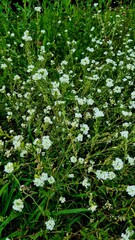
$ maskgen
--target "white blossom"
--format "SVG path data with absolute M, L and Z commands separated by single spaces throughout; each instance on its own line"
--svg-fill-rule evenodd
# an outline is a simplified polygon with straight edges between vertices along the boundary
M 51 147 L 52 143 L 52 142 L 49 137 L 50 136 L 43 136 L 42 139 L 42 145 L 43 149 L 47 150 Z
M 82 185 L 86 188 L 87 188 L 91 185 L 88 181 L 88 178 L 86 176 L 82 182 Z
M 64 73 L 62 77 L 59 78 L 61 79 L 59 79 L 61 83 L 67 83 L 68 85 L 69 81 L 69 75 L 65 74 Z
M 51 229 L 52 231 L 55 225 L 55 222 L 53 218 L 50 218 L 49 220 L 45 222 L 46 228 L 46 229 L 51 231 Z
M 33 9 L 37 12 L 41 12 L 41 7 L 39 6 L 37 7 L 36 7 Z
M 121 170 L 122 169 L 124 165 L 122 160 L 119 158 L 114 158 L 116 159 L 112 162 L 112 166 L 113 166 L 115 170 Z
M 55 180 L 53 176 L 49 177 L 48 180 L 49 184 L 51 184 L 55 183 Z
M 94 115 L 95 118 L 101 117 L 105 116 L 104 115 L 103 111 L 99 110 L 96 106 L 94 109 L 93 107 Z
M 84 57 L 86 58 L 81 59 L 81 65 L 83 65 L 84 66 L 89 64 L 90 62 L 89 57 Z
M 64 197 L 60 197 L 59 200 L 62 204 L 63 203 L 66 201 L 66 198 Z
M 24 41 L 29 42 L 27 41 L 32 41 L 32 37 L 30 36 L 29 35 L 29 31 L 27 29 L 24 33 L 23 37 L 22 38 Z
M 12 162 L 10 162 L 6 164 L 4 168 L 4 171 L 7 173 L 12 173 L 14 171 L 14 167 Z
M 73 163 L 76 163 L 77 162 L 77 158 L 75 156 L 71 156 L 73 157 L 70 157 L 70 161 Z
M 95 173 L 97 178 L 100 179 L 105 180 L 110 179 L 111 180 L 116 177 L 116 174 L 114 172 L 110 172 L 99 170 L 98 169 Z
M 132 186 L 127 186 L 126 191 L 130 196 L 134 197 L 135 195 L 135 185 L 130 185 Z
M 121 136 L 127 139 L 128 137 L 129 132 L 127 131 L 123 131 L 119 133 L 121 134 Z
M 24 207 L 24 205 L 23 201 L 19 198 L 19 199 L 14 200 L 12 208 L 17 211 L 21 212 Z

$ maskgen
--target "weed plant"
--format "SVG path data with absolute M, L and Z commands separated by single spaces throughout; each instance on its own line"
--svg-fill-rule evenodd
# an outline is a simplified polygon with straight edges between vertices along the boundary
M 133 7 L 120 7 L 113 10 L 107 7 L 103 12 L 100 8 L 100 4 L 91 4 L 89 0 L 84 8 L 69 4 L 69 0 L 57 1 L 51 5 L 44 0 L 41 5 L 36 1 L 23 1 L 23 7 L 17 5 L 17 12 L 13 12 L 9 1 L 3 0 L 1 6 L 1 27 L 0 50 L 1 57 L 0 68 L 0 138 L 0 240 L 25 240 L 29 239 L 38 240 L 102 240 L 135 239 L 135 157 L 134 153 L 135 143 L 135 128 L 134 124 L 135 92 L 134 86 L 135 72 L 135 11 Z

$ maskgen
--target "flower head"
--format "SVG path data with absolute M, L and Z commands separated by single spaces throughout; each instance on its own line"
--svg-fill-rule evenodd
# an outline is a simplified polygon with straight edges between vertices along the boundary
M 112 166 L 113 166 L 115 170 L 121 170 L 122 169 L 124 164 L 123 165 L 123 161 L 119 158 L 117 158 L 112 162 Z
M 5 164 L 4 171 L 7 173 L 12 173 L 14 169 L 13 163 L 12 162 L 9 162 L 9 164 L 8 162 L 6 166 Z
M 131 197 L 134 197 L 135 195 L 135 185 L 130 185 L 132 186 L 127 186 L 126 191 Z
M 51 229 L 52 231 L 55 225 L 55 222 L 53 218 L 50 218 L 49 220 L 45 222 L 46 228 L 46 229 L 51 231 Z
M 21 212 L 24 207 L 23 201 L 19 198 L 19 199 L 14 200 L 13 205 L 13 207 L 12 208 L 17 211 Z
M 41 7 L 37 6 L 39 7 L 35 7 L 34 10 L 37 12 L 41 12 Z

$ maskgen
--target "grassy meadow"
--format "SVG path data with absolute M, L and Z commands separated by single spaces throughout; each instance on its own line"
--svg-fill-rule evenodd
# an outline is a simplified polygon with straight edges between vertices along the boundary
M 49 0 L 38 1 L 34 0 L 24 1 L 21 7 L 18 3 L 14 7 L 9 0 L 3 0 L 0 6 L 0 111 L 0 240 L 7 240 L 131 240 L 135 240 L 135 120 L 135 90 L 134 86 L 135 80 L 135 7 L 133 3 L 112 8 L 109 1 L 99 1 L 93 3 L 87 0 L 85 4 L 78 3 L 72 5 L 69 0 L 55 1 L 53 5 Z

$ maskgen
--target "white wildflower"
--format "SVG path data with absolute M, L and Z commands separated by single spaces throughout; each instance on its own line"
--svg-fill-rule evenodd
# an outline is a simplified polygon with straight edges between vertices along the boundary
M 55 181 L 54 177 L 52 176 L 48 178 L 48 180 L 49 184 L 53 184 Z
M 134 197 L 135 195 L 135 185 L 130 185 L 132 186 L 127 186 L 126 191 L 130 196 Z
M 129 161 L 128 162 L 131 166 L 135 165 L 135 157 L 133 158 L 128 155 L 127 154 L 127 158 L 125 158 Z
M 93 105 L 94 104 L 94 100 L 90 98 L 88 99 L 87 100 L 87 105 Z
M 63 203 L 66 201 L 66 198 L 64 197 L 60 197 L 59 200 L 62 204 Z
M 91 185 L 88 181 L 88 178 L 85 177 L 83 181 L 82 180 L 82 184 L 85 188 L 89 188 L 87 187 Z
M 119 133 L 121 134 L 121 136 L 127 139 L 128 137 L 129 132 L 127 131 L 123 131 Z
M 75 139 L 75 141 L 82 142 L 83 140 L 83 134 L 78 134 L 78 135 Z
M 78 162 L 81 164 L 85 163 L 84 162 L 84 158 L 80 158 L 82 157 L 78 158 Z
M 89 126 L 88 125 L 83 123 L 84 124 L 80 124 L 80 131 L 84 132 L 82 133 L 86 135 L 87 135 L 89 130 Z
M 61 79 L 59 79 L 61 83 L 67 83 L 68 85 L 69 81 L 69 75 L 65 74 L 64 73 L 62 77 L 59 78 Z
M 113 89 L 114 93 L 121 93 L 121 87 L 117 86 Z
M 1 69 L 6 69 L 7 68 L 7 64 L 3 63 L 2 65 L 1 63 Z
M 104 180 L 109 179 L 111 180 L 116 177 L 116 174 L 114 172 L 110 172 L 99 170 L 98 169 L 95 173 L 97 178 L 100 179 Z
M 112 162 L 112 166 L 113 166 L 115 170 L 121 170 L 122 169 L 124 165 L 122 160 L 119 158 L 114 158 L 116 159 Z
M 41 12 L 41 7 L 39 6 L 37 7 L 36 7 L 33 9 L 37 12 Z
M 13 137 L 13 142 L 14 148 L 15 150 L 19 148 L 20 148 L 22 140 L 23 140 L 23 136 L 22 135 L 18 135 Z
M 129 240 L 130 238 L 134 233 L 134 231 L 129 228 L 127 228 L 125 234 L 123 232 L 121 235 L 121 240 Z
M 109 78 L 109 79 L 106 80 L 106 86 L 108 87 L 112 87 L 114 85 L 113 80 Z
M 94 115 L 95 118 L 101 117 L 105 116 L 104 115 L 103 111 L 99 110 L 96 106 L 94 109 L 93 107 Z
M 92 204 L 89 208 L 89 210 L 92 210 L 90 211 L 95 212 L 97 208 L 97 205 L 96 204 Z
M 27 41 L 32 41 L 32 37 L 30 36 L 29 35 L 29 31 L 27 29 L 24 33 L 23 37 L 22 38 L 24 41 L 29 42 Z
M 44 116 L 44 122 L 47 123 L 52 124 L 54 122 L 52 122 L 50 117 L 46 116 L 45 118 Z
M 15 200 L 14 199 L 13 206 L 12 208 L 17 211 L 21 212 L 24 207 L 24 203 L 23 202 L 20 198 Z
M 50 136 L 43 136 L 42 139 L 42 145 L 43 149 L 47 150 L 51 147 L 52 143 L 52 142 L 49 137 Z
M 81 59 L 81 65 L 83 65 L 84 66 L 89 64 L 90 62 L 89 57 L 85 57 L 84 59 Z
M 46 228 L 46 229 L 51 231 L 51 229 L 52 231 L 55 225 L 55 222 L 53 218 L 50 218 L 49 220 L 45 222 Z
M 68 178 L 74 178 L 74 174 L 68 174 Z
M 4 168 L 4 171 L 7 173 L 12 173 L 14 171 L 14 167 L 12 162 L 10 162 L 6 164 Z
M 75 156 L 71 156 L 73 157 L 70 157 L 70 161 L 73 163 L 76 163 L 77 162 L 77 158 Z
M 20 78 L 20 76 L 19 75 L 15 75 L 13 79 L 15 80 L 19 80 Z
M 35 179 L 33 181 L 35 186 L 39 187 L 43 187 L 44 186 L 44 182 L 41 176 L 41 178 L 39 177 L 35 177 Z

